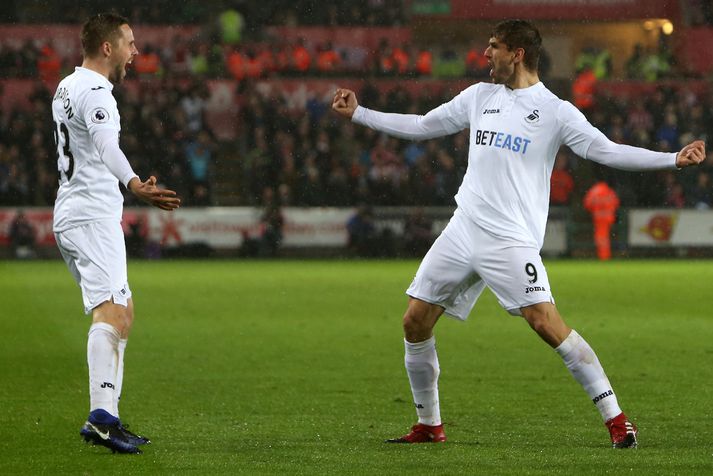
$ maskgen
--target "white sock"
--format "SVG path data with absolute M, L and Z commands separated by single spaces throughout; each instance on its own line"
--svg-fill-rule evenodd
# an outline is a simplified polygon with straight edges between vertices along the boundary
M 124 366 L 124 355 L 127 343 L 127 339 L 120 339 L 117 346 L 117 363 L 115 383 L 115 397 L 113 407 L 115 416 L 119 419 L 119 406 L 122 390 Z
M 113 414 L 116 383 L 116 373 L 118 357 L 117 350 L 120 334 L 114 327 L 106 323 L 101 322 L 92 324 L 88 332 L 87 353 L 87 359 L 89 371 L 90 412 L 97 409 L 102 409 Z
M 416 343 L 405 341 L 405 365 L 409 379 L 419 423 L 432 426 L 441 425 L 438 389 L 438 379 L 440 372 L 440 368 L 435 346 L 435 336 L 427 340 Z
M 589 345 L 576 331 L 572 330 L 568 337 L 555 349 L 563 359 L 566 366 L 576 380 L 580 383 L 599 411 L 605 422 L 621 413 L 616 396 L 613 391 L 610 383 L 595 353 Z

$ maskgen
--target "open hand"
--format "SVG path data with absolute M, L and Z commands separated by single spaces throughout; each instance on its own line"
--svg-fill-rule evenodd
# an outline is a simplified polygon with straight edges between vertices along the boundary
M 181 200 L 176 195 L 175 191 L 160 188 L 156 186 L 157 178 L 151 175 L 148 180 L 142 182 L 136 177 L 129 182 L 129 190 L 138 198 L 142 201 L 148 204 L 164 210 L 171 211 L 179 207 Z

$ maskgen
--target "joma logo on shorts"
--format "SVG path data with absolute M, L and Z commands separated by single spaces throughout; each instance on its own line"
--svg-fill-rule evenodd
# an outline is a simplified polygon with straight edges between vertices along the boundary
M 613 395 L 613 391 L 611 390 L 609 390 L 599 395 L 592 400 L 595 404 L 599 401 L 609 396 Z
M 546 291 L 546 288 L 541 286 L 531 286 L 525 288 L 525 294 L 528 294 L 534 292 L 542 291 L 542 292 Z
M 109 388 L 113 389 L 116 387 L 111 383 L 107 382 L 103 382 L 100 386 L 102 388 Z

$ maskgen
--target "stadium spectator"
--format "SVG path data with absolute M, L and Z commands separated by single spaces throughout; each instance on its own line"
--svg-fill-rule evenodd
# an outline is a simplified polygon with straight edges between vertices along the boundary
M 226 68 L 232 77 L 238 81 L 242 81 L 246 76 L 247 65 L 248 59 L 240 47 L 233 47 L 226 57 Z
M 371 208 L 365 205 L 360 205 L 353 216 L 349 218 L 346 225 L 348 236 L 348 250 L 356 256 L 373 256 L 376 252 L 375 246 L 377 239 L 377 234 L 372 212 Z
M 284 219 L 279 201 L 279 197 L 276 196 L 274 190 L 268 187 L 263 191 L 263 202 L 264 210 L 260 219 L 260 234 L 258 254 L 263 257 L 273 257 L 277 256 L 283 237 L 283 233 Z
M 24 212 L 20 210 L 16 214 L 10 226 L 9 234 L 10 242 L 15 257 L 19 259 L 30 259 L 36 257 L 36 233 L 32 225 L 27 218 Z
M 179 76 L 185 76 L 189 71 L 189 49 L 186 41 L 182 35 L 178 34 L 173 37 L 170 43 L 165 46 L 161 53 L 162 59 L 162 63 L 165 64 L 169 72 Z
M 394 57 L 394 53 L 388 39 L 382 38 L 380 41 L 376 51 L 373 56 L 374 64 L 373 70 L 377 75 L 384 76 L 390 76 L 395 74 L 397 70 L 397 64 Z
M 487 77 L 490 69 L 487 58 L 486 58 L 480 45 L 473 43 L 472 47 L 467 51 L 465 60 L 466 70 L 466 74 L 471 77 Z
M 450 46 L 444 46 L 441 50 L 434 64 L 432 73 L 435 78 L 463 77 L 466 72 L 466 65 L 463 57 L 457 54 L 455 50 Z
M 689 206 L 699 210 L 705 210 L 710 209 L 713 204 L 713 185 L 711 182 L 709 173 L 701 170 L 696 177 L 696 185 L 690 192 L 688 199 Z
M 188 141 L 185 148 L 185 154 L 191 181 L 191 201 L 195 205 L 204 206 L 210 204 L 210 184 L 214 145 L 208 132 L 202 130 L 193 138 Z
M 245 24 L 245 18 L 241 12 L 234 8 L 227 8 L 218 15 L 218 25 L 221 42 L 227 45 L 232 45 L 239 44 L 242 40 L 243 31 Z
M 579 70 L 572 86 L 572 91 L 573 101 L 576 107 L 581 110 L 588 111 L 595 106 L 595 93 L 597 80 L 595 71 L 590 68 Z
M 471 130 L 469 169 L 456 197 L 458 208 L 446 228 L 426 255 L 407 293 L 410 298 L 403 320 L 405 339 L 405 363 L 419 421 L 408 434 L 388 441 L 396 443 L 442 442 L 446 439 L 441 420 L 438 388 L 439 364 L 432 330 L 443 313 L 465 320 L 487 285 L 497 295 L 502 307 L 514 315 L 521 315 L 541 338 L 556 350 L 573 376 L 594 402 L 610 433 L 612 446 L 616 448 L 637 447 L 636 428 L 621 410 L 609 381 L 594 352 L 581 336 L 565 324 L 554 304 L 546 272 L 540 256 L 547 216 L 549 173 L 560 145 L 568 145 L 578 155 L 607 165 L 638 170 L 684 167 L 699 164 L 705 157 L 705 144 L 695 141 L 676 153 L 659 153 L 613 143 L 589 123 L 577 109 L 556 97 L 539 80 L 537 69 L 541 38 L 535 27 L 523 20 L 508 20 L 495 26 L 485 53 L 492 66 L 493 84 L 479 83 L 470 87 L 451 100 L 424 115 L 384 113 L 360 107 L 353 91 L 339 88 L 334 95 L 333 108 L 338 114 L 359 124 L 406 139 L 423 139 L 453 134 L 467 128 Z M 509 103 L 506 113 L 481 114 L 483 110 L 495 110 Z M 521 160 L 527 153 L 538 161 Z M 541 125 L 535 129 L 528 127 L 535 122 Z M 492 130 L 506 132 L 485 134 Z
M 291 66 L 290 70 L 299 74 L 304 75 L 311 69 L 312 59 L 310 52 L 306 48 L 304 39 L 300 38 L 296 43 L 292 45 L 290 54 Z
M 402 44 L 394 47 L 392 55 L 396 73 L 401 76 L 411 75 L 413 71 L 413 60 L 410 45 L 406 44 Z
M 637 130 L 649 131 L 653 129 L 653 119 L 652 115 L 646 107 L 644 102 L 640 101 L 632 101 L 631 100 L 626 122 L 632 130 Z
M 341 66 L 341 59 L 338 53 L 334 48 L 331 42 L 327 42 L 318 49 L 315 62 L 317 73 L 324 75 L 332 75 L 338 72 Z
M 204 84 L 194 82 L 188 88 L 183 96 L 180 100 L 180 106 L 185 116 L 187 131 L 192 134 L 196 134 L 204 130 L 204 118 L 206 106 L 206 101 L 208 96 L 208 92 Z
M 194 44 L 188 56 L 188 69 L 192 76 L 197 77 L 207 76 L 210 71 L 209 57 L 210 51 L 209 45 L 205 43 Z
M 594 230 L 594 242 L 599 260 L 609 260 L 611 257 L 611 227 L 616 221 L 616 212 L 619 207 L 620 203 L 619 199 L 615 191 L 604 181 L 599 181 L 592 186 L 586 193 L 583 200 L 585 209 L 592 215 Z
M 663 122 L 656 131 L 655 138 L 658 143 L 660 148 L 667 150 L 675 150 L 679 145 L 679 140 L 678 119 L 675 111 L 670 110 L 665 113 Z
M 37 72 L 38 70 L 40 80 L 48 84 L 54 84 L 59 81 L 61 72 L 62 64 L 61 58 L 53 46 L 51 41 L 49 41 L 40 49 L 37 61 Z
M 645 55 L 641 64 L 641 74 L 644 80 L 651 82 L 653 82 L 667 76 L 671 70 L 671 66 L 668 54 L 660 49 L 651 48 L 647 54 Z
M 683 187 L 678 181 L 675 175 L 671 172 L 667 172 L 664 177 L 665 191 L 665 198 L 663 204 L 665 206 L 675 208 L 681 208 L 685 207 L 686 203 Z
M 421 49 L 418 53 L 416 58 L 415 69 L 417 75 L 422 76 L 431 76 L 433 71 L 433 54 L 427 49 Z
M 611 55 L 607 49 L 594 46 L 588 46 L 583 48 L 575 61 L 575 70 L 580 72 L 587 70 L 591 70 L 597 80 L 601 80 L 608 79 L 611 73 L 612 68 Z
M 637 80 L 644 79 L 644 69 L 643 65 L 645 58 L 645 51 L 644 47 L 641 43 L 637 43 L 634 47 L 632 54 L 627 60 L 625 64 L 625 74 L 628 79 Z
M 152 45 L 147 44 L 142 47 L 142 53 L 136 57 L 133 63 L 133 69 L 139 76 L 145 78 L 160 75 L 162 71 L 161 59 L 160 57 Z

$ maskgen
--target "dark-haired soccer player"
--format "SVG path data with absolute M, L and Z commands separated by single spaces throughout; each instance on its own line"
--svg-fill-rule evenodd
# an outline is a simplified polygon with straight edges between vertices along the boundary
M 567 145 L 580 156 L 609 166 L 631 170 L 672 169 L 698 164 L 705 159 L 705 144 L 700 140 L 687 145 L 679 153 L 661 153 L 613 143 L 587 121 L 573 105 L 558 98 L 540 82 L 537 71 L 542 39 L 537 29 L 527 21 L 509 20 L 498 24 L 494 29 L 485 52 L 493 84 L 479 83 L 466 89 L 453 99 L 422 116 L 382 113 L 359 106 L 353 90 L 338 89 L 333 100 L 333 110 L 357 123 L 406 139 L 428 139 L 470 128 L 469 166 L 456 197 L 458 207 L 448 225 L 425 256 L 407 293 L 410 299 L 403 320 L 405 335 L 405 363 L 419 420 L 407 435 L 388 441 L 409 443 L 446 441 L 440 415 L 437 381 L 440 371 L 432 328 L 443 313 L 465 321 L 486 285 L 490 288 L 503 308 L 513 315 L 522 316 L 537 334 L 558 353 L 571 373 L 595 404 L 609 430 L 613 448 L 628 448 L 637 446 L 637 430 L 620 408 L 611 385 L 594 351 L 578 333 L 566 325 L 556 308 L 545 268 L 539 253 L 543 242 L 548 211 L 550 178 L 556 154 L 561 145 Z
M 180 201 L 175 192 L 157 187 L 155 176 L 142 182 L 133 170 L 119 146 L 120 118 L 112 91 L 113 85 L 121 82 L 126 74 L 126 66 L 138 53 L 128 20 L 115 14 L 99 14 L 89 19 L 82 27 L 81 38 L 84 59 L 82 65 L 60 82 L 52 102 L 52 110 L 58 157 L 59 187 L 55 204 L 53 228 L 57 244 L 71 273 L 81 288 L 85 312 L 93 316 L 88 335 L 87 354 L 89 374 L 90 414 L 80 433 L 85 439 L 122 453 L 140 453 L 138 446 L 150 441 L 128 431 L 120 422 L 118 407 L 122 387 L 124 354 L 133 319 L 133 304 L 127 278 L 126 251 L 121 223 L 123 203 L 119 182 L 142 201 L 165 210 L 178 208 Z

